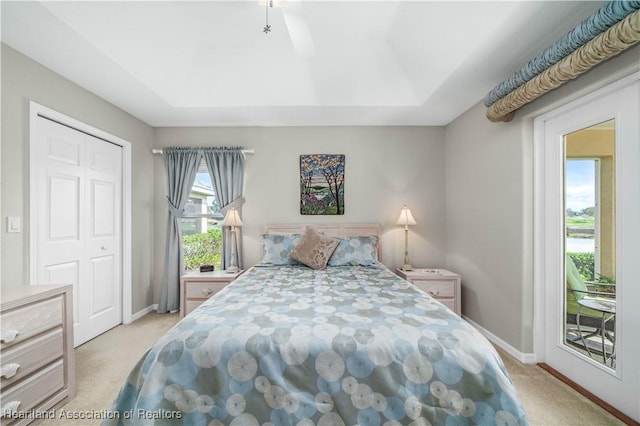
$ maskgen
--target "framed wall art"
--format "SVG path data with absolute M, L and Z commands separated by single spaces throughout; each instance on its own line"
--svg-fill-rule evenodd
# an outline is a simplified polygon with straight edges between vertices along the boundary
M 344 154 L 308 154 L 300 156 L 300 214 L 305 215 L 344 215 L 344 192 L 345 158 Z

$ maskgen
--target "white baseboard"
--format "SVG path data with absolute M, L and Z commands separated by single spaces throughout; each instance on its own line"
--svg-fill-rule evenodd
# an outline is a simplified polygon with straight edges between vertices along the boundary
M 145 315 L 153 311 L 157 311 L 158 305 L 159 304 L 153 304 L 139 311 L 132 315 L 131 322 L 133 322 L 139 319 Z
M 464 319 L 468 322 L 482 334 L 490 341 L 494 344 L 499 347 L 506 352 L 511 356 L 520 362 L 524 364 L 533 364 L 537 363 L 536 357 L 535 353 L 525 353 L 521 352 L 497 336 L 487 330 L 467 317 L 463 316 Z

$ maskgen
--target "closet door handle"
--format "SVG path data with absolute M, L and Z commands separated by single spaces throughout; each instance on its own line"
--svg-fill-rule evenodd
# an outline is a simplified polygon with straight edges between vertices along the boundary
M 20 365 L 15 363 L 11 363 L 9 364 L 3 365 L 0 369 L 0 377 L 3 377 L 8 379 L 14 376 L 19 368 L 20 368 Z

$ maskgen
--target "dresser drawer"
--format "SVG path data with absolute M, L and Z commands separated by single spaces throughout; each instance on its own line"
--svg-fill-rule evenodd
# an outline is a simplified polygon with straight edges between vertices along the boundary
M 60 327 L 29 340 L 12 346 L 2 353 L 1 382 L 3 390 L 7 386 L 23 378 L 32 372 L 53 361 L 63 356 L 63 329 Z
M 186 283 L 186 295 L 187 299 L 196 299 L 205 300 L 212 296 L 224 288 L 230 282 L 197 282 L 191 281 Z
M 413 283 L 416 287 L 430 295 L 449 308 L 458 315 L 461 315 L 461 279 L 460 275 L 444 269 L 427 269 L 421 268 L 410 270 L 404 270 L 398 267 L 397 272 L 399 276 Z
M 219 292 L 244 272 L 241 270 L 236 272 L 220 271 L 201 272 L 195 271 L 190 272 L 182 276 L 180 282 L 180 317 L 182 318 L 212 296 Z
M 0 398 L 2 402 L 2 413 L 8 407 L 15 403 L 14 413 L 16 411 L 24 412 L 33 408 L 56 392 L 64 387 L 64 369 L 63 360 L 60 360 L 30 376 L 23 381 L 8 387 L 8 389 L 3 388 Z M 3 419 L 4 424 L 7 419 Z
M 187 300 L 185 304 L 185 310 L 184 315 L 188 315 L 190 313 L 202 304 L 204 302 L 201 300 Z
M 433 297 L 440 299 L 441 298 L 455 298 L 455 280 L 430 281 L 413 279 L 412 282 L 419 288 Z
M 456 303 L 455 299 L 443 299 L 437 298 L 438 301 L 449 308 L 450 309 L 455 312 L 456 310 Z
M 2 313 L 0 317 L 1 331 L 2 351 L 11 346 L 19 343 L 29 338 L 45 331 L 63 324 L 63 296 L 56 296 L 56 297 L 38 302 L 14 310 L 10 310 Z

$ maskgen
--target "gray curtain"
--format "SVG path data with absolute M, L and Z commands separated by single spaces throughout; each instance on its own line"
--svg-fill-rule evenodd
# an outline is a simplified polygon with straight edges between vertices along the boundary
M 222 213 L 225 214 L 229 208 L 236 208 L 241 218 L 242 216 L 241 207 L 244 202 L 243 193 L 244 167 L 244 155 L 241 148 L 203 148 L 202 152 L 217 196 Z M 226 227 L 223 233 L 223 244 L 222 269 L 226 269 L 230 265 L 231 257 L 231 246 L 230 242 L 232 241 L 230 229 Z M 236 244 L 237 264 L 240 269 L 243 269 L 242 231 L 241 228 L 236 228 Z
M 169 211 L 167 225 L 167 238 L 165 252 L 164 273 L 158 310 L 159 314 L 179 310 L 179 297 L 180 279 L 183 272 L 182 233 L 181 218 L 192 187 L 194 183 L 199 164 L 201 160 L 200 150 L 188 148 L 164 148 L 164 154 L 165 166 L 167 174 L 168 209 Z

